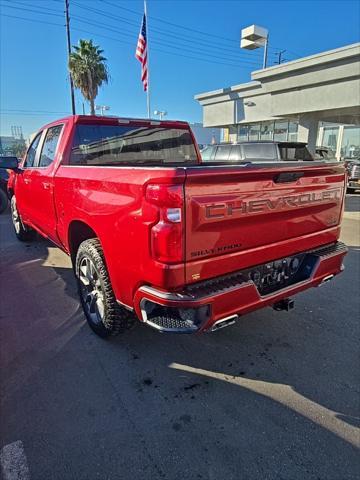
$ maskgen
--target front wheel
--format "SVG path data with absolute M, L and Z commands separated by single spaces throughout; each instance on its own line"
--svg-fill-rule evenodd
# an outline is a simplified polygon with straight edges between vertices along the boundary
M 133 325 L 135 317 L 123 307 L 117 303 L 110 281 L 105 262 L 103 252 L 99 240 L 94 238 L 82 242 L 78 250 L 76 258 L 75 269 L 81 303 L 89 325 L 94 332 L 101 337 L 113 336 L 122 333 Z
M 23 224 L 21 217 L 17 209 L 16 199 L 14 194 L 11 199 L 11 209 L 12 221 L 16 236 L 19 240 L 24 242 L 29 241 L 34 239 L 36 235 L 36 232 Z

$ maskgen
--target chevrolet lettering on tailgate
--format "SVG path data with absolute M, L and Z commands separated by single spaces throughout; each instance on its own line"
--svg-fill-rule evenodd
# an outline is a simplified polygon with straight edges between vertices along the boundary
M 317 203 L 340 202 L 342 198 L 343 192 L 339 187 L 338 189 L 315 192 L 279 197 L 275 199 L 260 199 L 244 201 L 245 200 L 233 200 L 220 203 L 209 204 L 203 205 L 204 217 L 207 219 L 217 219 L 227 217 L 257 213 L 262 213 L 268 211 L 285 210 L 304 206 Z

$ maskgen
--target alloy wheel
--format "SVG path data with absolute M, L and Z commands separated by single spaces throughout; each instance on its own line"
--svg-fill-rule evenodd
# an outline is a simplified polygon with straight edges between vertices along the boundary
M 86 256 L 82 258 L 79 267 L 79 276 L 80 286 L 84 307 L 93 322 L 98 325 L 102 323 L 105 315 L 104 293 L 98 273 L 94 264 L 89 257 Z

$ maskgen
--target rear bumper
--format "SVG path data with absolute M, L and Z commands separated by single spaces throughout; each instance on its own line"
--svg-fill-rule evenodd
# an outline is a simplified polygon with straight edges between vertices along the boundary
M 160 331 L 167 332 L 186 333 L 201 332 L 211 330 L 215 324 L 225 319 L 231 320 L 238 315 L 242 315 L 263 307 L 273 305 L 281 300 L 311 287 L 316 287 L 343 271 L 343 258 L 347 252 L 347 248 L 341 241 L 312 251 L 303 252 L 304 257 L 309 260 L 302 270 L 302 274 L 298 279 L 294 277 L 293 283 L 266 294 L 260 294 L 259 289 L 253 281 L 249 279 L 249 271 L 241 271 L 207 281 L 191 285 L 180 292 L 168 292 L 159 290 L 149 286 L 142 286 L 137 290 L 134 300 L 134 306 L 139 319 Z M 178 308 L 180 313 L 176 319 L 172 313 Z

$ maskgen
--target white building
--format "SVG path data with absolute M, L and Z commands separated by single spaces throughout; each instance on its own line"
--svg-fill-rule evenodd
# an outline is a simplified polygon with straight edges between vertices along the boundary
M 358 43 L 257 71 L 251 73 L 251 82 L 200 94 L 195 96 L 203 108 L 203 123 L 205 127 L 223 127 L 227 133 L 225 139 L 230 141 L 255 140 L 287 140 L 307 142 L 312 152 L 318 143 L 330 146 L 336 151 L 338 157 L 347 155 L 350 148 L 352 152 L 360 146 L 360 43 Z M 331 123 L 336 123 L 332 128 Z

